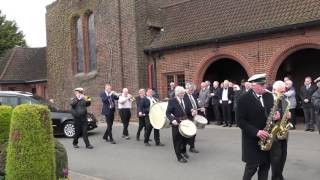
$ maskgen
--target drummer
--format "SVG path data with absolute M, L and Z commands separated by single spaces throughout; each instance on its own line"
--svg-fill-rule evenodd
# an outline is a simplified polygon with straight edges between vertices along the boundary
M 186 103 L 185 103 L 183 98 L 185 93 L 185 89 L 181 86 L 177 86 L 176 88 L 175 86 L 175 97 L 170 99 L 168 102 L 168 106 L 166 111 L 166 115 L 170 121 L 172 125 L 172 134 L 175 153 L 177 157 L 178 162 L 182 163 L 186 163 L 189 156 L 186 151 L 187 138 L 183 137 L 179 132 L 179 131 L 178 127 L 180 122 L 188 118 L 192 118 L 192 116 L 191 111 L 187 111 L 186 107 Z
M 139 105 L 139 111 L 138 115 L 140 116 L 144 116 L 145 118 L 145 129 L 144 140 L 144 144 L 147 146 L 151 146 L 149 143 L 149 138 L 153 128 L 150 122 L 149 115 L 150 108 L 153 104 L 157 102 L 158 100 L 153 97 L 153 90 L 149 88 L 146 92 L 146 97 L 141 99 L 141 103 Z M 154 139 L 157 147 L 158 146 L 163 146 L 165 145 L 160 142 L 160 132 L 158 129 L 154 129 Z
M 187 84 L 186 85 L 186 92 L 184 96 L 184 101 L 186 104 L 186 111 L 190 111 L 193 116 L 197 115 L 197 110 L 195 110 L 199 108 L 197 101 L 194 99 L 196 99 L 193 95 L 196 88 L 195 84 L 189 83 Z M 200 152 L 196 149 L 195 148 L 195 134 L 192 138 L 186 139 L 188 140 L 187 143 L 190 147 L 189 151 L 193 153 L 198 153 Z M 204 108 L 203 107 L 202 112 L 204 112 Z

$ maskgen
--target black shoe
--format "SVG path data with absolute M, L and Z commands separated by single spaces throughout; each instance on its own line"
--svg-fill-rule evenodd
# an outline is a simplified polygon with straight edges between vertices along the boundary
M 187 153 L 183 153 L 181 154 L 185 157 L 183 158 L 189 159 L 189 155 Z
M 88 149 L 93 149 L 93 146 L 91 145 L 85 147 Z
M 199 153 L 199 151 L 198 150 L 194 148 L 190 148 L 189 151 L 190 152 L 195 153 Z
M 315 130 L 313 129 L 308 130 L 311 132 L 312 132 Z
M 160 143 L 156 143 L 156 146 L 165 146 L 163 143 L 159 142 Z
M 117 143 L 113 140 L 111 140 L 110 142 L 111 144 L 115 144 Z
M 228 127 L 232 127 L 232 124 L 229 124 Z
M 73 145 L 74 148 L 79 148 L 79 146 L 77 145 Z
M 305 131 L 309 131 L 311 130 L 307 128 L 306 130 L 305 128 Z
M 215 125 L 222 125 L 222 122 L 216 122 Z
M 144 143 L 146 147 L 147 146 L 151 146 L 151 144 L 150 144 L 147 142 L 148 143 Z
M 228 125 L 229 124 L 225 124 L 221 127 L 227 127 Z
M 181 158 L 177 160 L 179 161 L 177 162 L 183 163 L 187 163 L 187 160 L 185 158 Z

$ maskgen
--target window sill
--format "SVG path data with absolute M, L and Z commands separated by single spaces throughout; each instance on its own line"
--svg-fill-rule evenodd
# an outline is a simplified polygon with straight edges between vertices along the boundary
M 88 73 L 79 73 L 74 76 L 76 79 L 81 80 L 87 80 L 95 78 L 97 75 L 98 74 L 96 70 L 92 71 Z

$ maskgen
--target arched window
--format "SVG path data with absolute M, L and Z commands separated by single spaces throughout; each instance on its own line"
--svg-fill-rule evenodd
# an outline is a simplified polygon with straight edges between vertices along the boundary
M 89 71 L 92 71 L 97 69 L 96 52 L 96 39 L 95 34 L 94 19 L 94 15 L 92 12 L 88 17 L 88 38 L 89 56 Z
M 84 59 L 83 52 L 84 54 L 83 43 L 83 37 L 82 24 L 81 19 L 80 17 L 76 19 L 75 28 L 75 41 L 74 41 L 76 49 L 76 72 L 79 73 L 84 72 Z

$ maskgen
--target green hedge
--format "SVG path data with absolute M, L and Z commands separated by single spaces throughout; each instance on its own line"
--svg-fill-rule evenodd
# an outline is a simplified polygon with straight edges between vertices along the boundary
M 56 166 L 56 175 L 58 179 L 61 178 L 67 178 L 68 174 L 68 161 L 67 152 L 64 146 L 59 141 L 55 139 L 55 148 Z
M 7 144 L 9 136 L 10 124 L 12 112 L 12 108 L 13 107 L 9 106 L 0 105 L 0 176 L 4 175 L 6 158 L 6 154 Z
M 0 144 L 3 144 L 7 142 L 9 137 L 10 123 L 12 111 L 12 107 L 11 106 L 7 106 L 1 105 L 0 108 Z
M 7 152 L 6 175 L 6 180 L 56 180 L 55 171 L 55 165 L 54 142 L 52 126 L 48 108 L 45 106 L 24 104 L 16 107 L 13 111 L 11 122 L 8 147 Z

